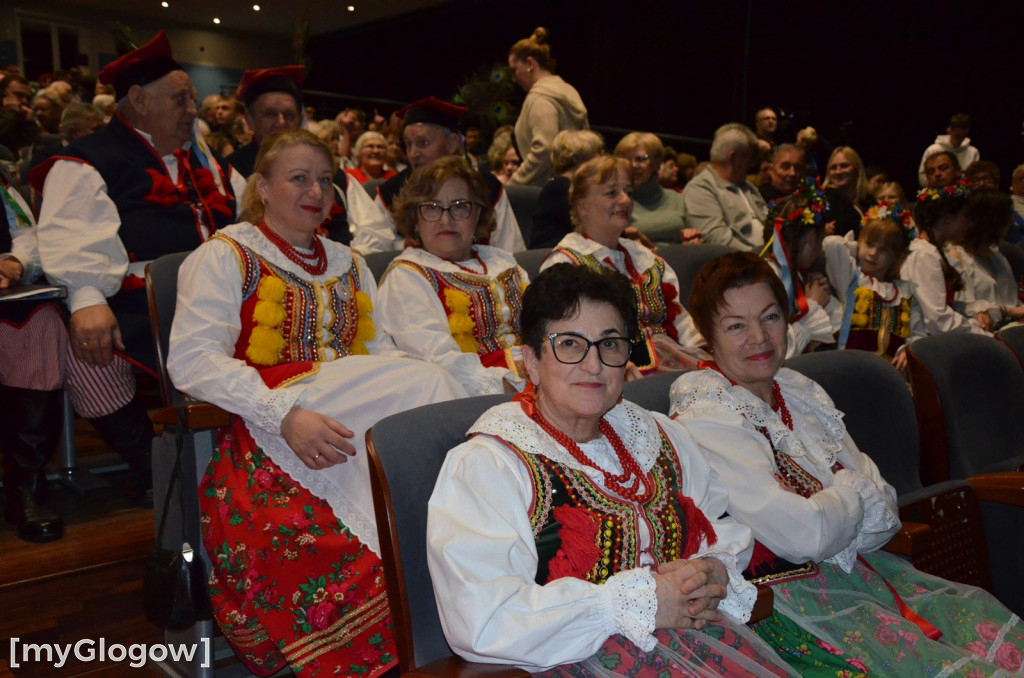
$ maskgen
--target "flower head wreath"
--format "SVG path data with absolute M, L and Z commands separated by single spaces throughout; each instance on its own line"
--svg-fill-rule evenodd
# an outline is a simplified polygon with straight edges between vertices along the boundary
M 973 190 L 973 185 L 968 178 L 960 177 L 953 184 L 940 188 L 924 188 L 918 194 L 916 200 L 919 204 L 939 199 L 943 197 L 957 197 L 966 198 Z
M 825 190 L 810 177 L 805 177 L 790 198 L 805 197 L 809 200 L 806 206 L 791 210 L 787 213 L 782 213 L 782 205 L 789 202 L 789 199 L 782 199 L 773 205 L 770 217 L 776 230 L 781 231 L 786 225 L 798 222 L 802 224 L 820 226 L 824 224 L 824 216 L 830 206 L 825 194 Z

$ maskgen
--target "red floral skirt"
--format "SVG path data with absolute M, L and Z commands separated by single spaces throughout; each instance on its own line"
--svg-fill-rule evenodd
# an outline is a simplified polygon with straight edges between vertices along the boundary
M 241 419 L 236 418 L 231 426 L 221 430 L 215 451 L 200 487 L 204 545 L 213 564 L 208 583 L 216 619 L 239 659 L 256 675 L 269 675 L 288 665 L 298 675 L 357 675 L 373 678 L 397 664 L 380 559 L 348 530 L 327 505 L 281 471 L 255 444 Z

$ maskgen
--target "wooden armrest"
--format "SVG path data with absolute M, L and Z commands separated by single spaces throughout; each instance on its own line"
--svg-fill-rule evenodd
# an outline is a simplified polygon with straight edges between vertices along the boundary
M 903 521 L 900 531 L 883 547 L 884 551 L 907 557 L 913 557 L 926 550 L 930 547 L 932 528 L 927 524 Z
M 763 584 L 756 585 L 757 591 L 757 597 L 748 624 L 752 624 L 768 617 L 773 613 L 774 601 L 774 593 L 771 587 Z
M 1017 471 L 1008 471 L 975 476 L 967 479 L 980 500 L 1004 504 L 1019 507 L 1024 507 L 1024 473 Z
M 185 405 L 184 423 L 188 430 L 201 430 L 224 427 L 230 425 L 230 413 L 212 404 L 204 402 L 192 402 Z M 170 407 L 155 412 L 151 416 L 155 424 L 166 426 L 178 426 L 178 407 Z
M 530 674 L 523 670 L 514 666 L 469 662 L 457 656 L 451 656 L 416 668 L 402 674 L 403 678 L 409 677 L 420 678 L 472 678 L 476 676 L 486 676 L 486 678 L 528 678 Z

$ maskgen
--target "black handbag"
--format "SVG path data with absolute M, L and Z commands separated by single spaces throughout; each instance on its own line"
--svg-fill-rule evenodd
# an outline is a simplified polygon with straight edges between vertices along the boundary
M 163 549 L 163 539 L 170 503 L 182 472 L 182 454 L 184 443 L 184 405 L 178 405 L 178 426 L 176 432 L 176 459 L 165 498 L 155 546 L 147 559 L 143 580 L 143 607 L 147 619 L 165 630 L 182 630 L 190 628 L 200 621 L 213 618 L 206 580 L 206 569 L 200 554 L 192 549 L 185 539 L 184 531 L 185 521 L 184 496 L 179 502 L 182 520 L 181 548 Z

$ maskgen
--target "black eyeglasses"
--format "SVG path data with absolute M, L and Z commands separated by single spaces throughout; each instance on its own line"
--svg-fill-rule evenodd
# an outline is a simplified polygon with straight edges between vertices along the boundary
M 426 221 L 431 222 L 439 221 L 444 212 L 448 212 L 450 220 L 465 220 L 471 217 L 476 207 L 475 203 L 467 200 L 456 200 L 447 207 L 443 207 L 440 203 L 431 201 L 419 203 L 418 210 L 420 217 Z
M 548 334 L 546 338 L 550 341 L 554 357 L 560 362 L 566 364 L 577 364 L 583 361 L 588 354 L 591 347 L 596 346 L 600 362 L 609 367 L 621 367 L 627 364 L 630 357 L 633 341 L 624 337 L 606 337 L 591 341 L 576 333 L 564 332 Z

